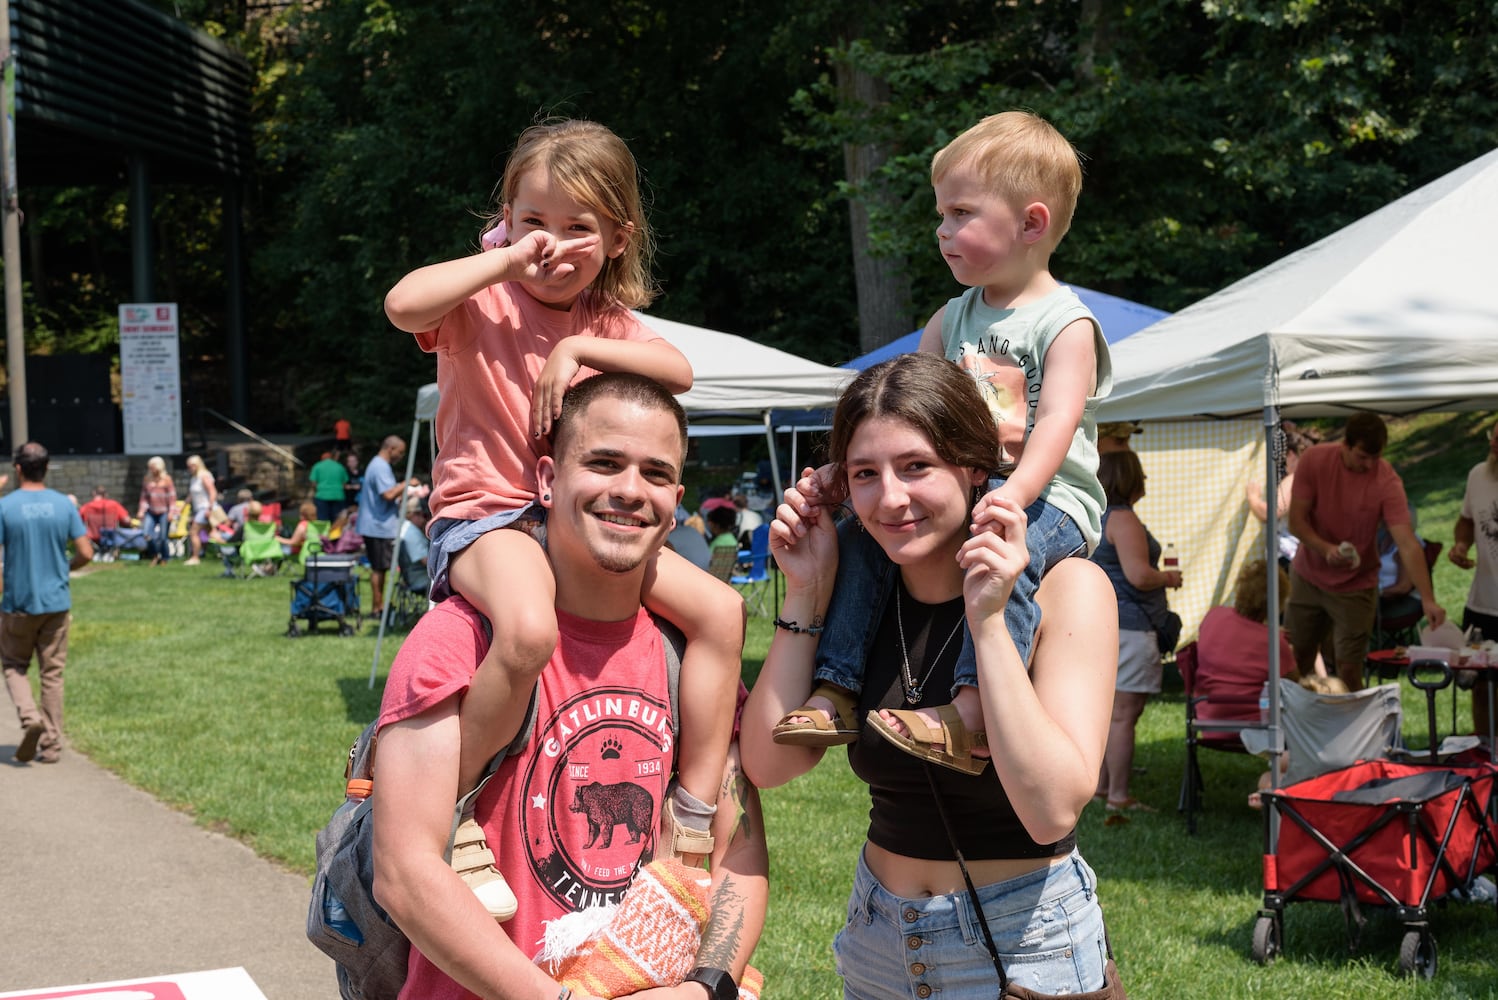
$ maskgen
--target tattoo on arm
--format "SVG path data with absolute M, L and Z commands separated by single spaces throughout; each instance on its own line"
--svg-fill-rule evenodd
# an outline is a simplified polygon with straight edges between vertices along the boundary
M 734 827 L 730 840 L 753 835 L 748 812 L 745 805 L 749 785 L 741 770 L 736 763 L 731 763 L 727 769 L 720 788 L 719 801 L 719 809 L 723 809 L 726 803 L 731 808 L 736 816 Z
M 735 966 L 735 958 L 742 943 L 744 918 L 745 898 L 736 888 L 732 875 L 724 877 L 710 901 L 710 917 L 704 929 L 696 961 L 696 965 L 732 970 Z

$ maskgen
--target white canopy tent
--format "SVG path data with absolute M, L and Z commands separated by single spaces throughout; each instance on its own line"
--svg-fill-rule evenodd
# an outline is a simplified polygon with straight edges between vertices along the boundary
M 1099 420 L 1245 416 L 1257 414 L 1265 405 L 1279 405 L 1286 417 L 1333 415 L 1355 409 L 1395 413 L 1492 407 L 1498 400 L 1498 257 L 1491 240 L 1498 222 L 1498 149 L 1122 341 L 1113 349 L 1114 391 L 1099 409 Z
M 1182 420 L 1263 416 L 1266 496 L 1274 496 L 1278 481 L 1273 441 L 1282 417 L 1335 415 L 1355 410 L 1398 413 L 1498 408 L 1498 299 L 1491 236 L 1498 224 L 1498 153 L 1497 149 L 1344 228 L 1123 341 L 1113 349 L 1114 391 L 1099 409 L 1099 420 Z M 1270 742 L 1276 753 L 1281 751 L 1279 685 L 1271 684 Z M 1278 622 L 1271 616 L 1267 676 L 1278 677 Z M 1276 528 L 1272 503 L 1265 532 L 1267 563 L 1274 564 Z M 1269 574 L 1269 607 L 1277 607 L 1277 580 Z
M 688 431 L 693 437 L 718 433 L 763 434 L 767 437 L 776 497 L 782 489 L 771 422 L 771 410 L 826 409 L 834 405 L 845 383 L 857 374 L 846 369 L 826 366 L 739 336 L 636 313 L 642 321 L 679 349 L 691 364 L 694 376 L 692 389 L 678 398 L 693 421 Z M 430 426 L 436 415 L 439 395 L 436 383 L 423 386 L 417 393 L 405 481 L 412 476 L 423 423 Z M 385 626 L 382 616 L 371 669 L 370 688 L 374 685 Z M 383 605 L 387 606 L 395 583 L 393 573 L 387 576 Z M 428 433 L 429 454 L 435 460 L 436 442 Z M 404 511 L 405 497 L 403 492 L 400 509 Z

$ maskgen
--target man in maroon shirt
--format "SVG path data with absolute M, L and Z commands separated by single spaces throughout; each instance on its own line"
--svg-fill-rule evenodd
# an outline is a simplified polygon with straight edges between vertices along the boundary
M 1289 512 L 1289 528 L 1301 543 L 1291 566 L 1291 591 L 1285 619 L 1300 675 L 1311 673 L 1319 651 L 1353 692 L 1362 687 L 1363 666 L 1376 613 L 1379 558 L 1375 540 L 1379 524 L 1385 524 L 1398 549 L 1398 557 L 1422 598 L 1422 608 L 1432 627 L 1446 620 L 1445 610 L 1436 604 L 1423 549 L 1413 530 L 1402 480 L 1381 456 L 1387 440 L 1387 427 L 1376 414 L 1360 413 L 1348 419 L 1342 441 L 1316 445 L 1301 454 L 1294 481 Z

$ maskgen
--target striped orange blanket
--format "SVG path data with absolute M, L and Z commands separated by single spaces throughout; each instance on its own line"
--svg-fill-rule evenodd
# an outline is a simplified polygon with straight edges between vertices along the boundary
M 562 984 L 584 994 L 605 998 L 622 997 L 647 988 L 677 985 L 693 967 L 708 914 L 709 881 L 705 872 L 672 859 L 654 861 L 641 868 L 611 915 L 587 911 L 550 922 L 541 961 Z M 758 1000 L 763 988 L 763 976 L 756 968 L 747 968 L 740 984 L 740 1000 Z M 567 944 L 568 923 L 574 932 L 606 917 L 604 925 L 589 932 L 580 946 Z

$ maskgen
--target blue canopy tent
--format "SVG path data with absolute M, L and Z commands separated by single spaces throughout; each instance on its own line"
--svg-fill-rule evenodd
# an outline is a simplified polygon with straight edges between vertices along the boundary
M 1112 344 L 1170 315 L 1170 313 L 1111 295 L 1073 285 L 1069 286 L 1094 315 L 1101 326 L 1107 343 Z M 842 366 L 860 371 L 900 354 L 917 350 L 923 329 L 919 329 L 852 360 Z
M 1069 286 L 1092 312 L 1101 326 L 1107 343 L 1113 344 L 1169 316 L 1167 312 L 1125 299 L 1079 286 Z M 795 469 L 798 459 L 798 432 L 828 429 L 832 411 L 777 411 L 775 415 L 776 431 L 792 433 L 791 465 Z M 859 371 L 901 354 L 917 351 L 923 329 L 919 329 L 847 362 L 842 367 Z

